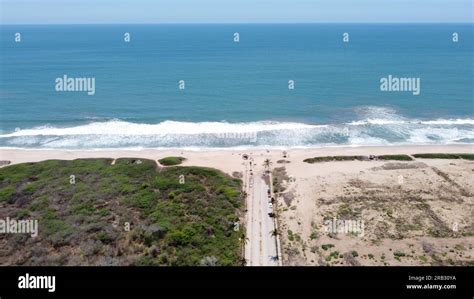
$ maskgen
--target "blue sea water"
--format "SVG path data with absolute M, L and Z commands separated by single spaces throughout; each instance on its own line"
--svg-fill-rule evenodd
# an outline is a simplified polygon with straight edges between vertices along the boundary
M 310 147 L 350 145 L 443 144 L 474 143 L 474 32 L 471 24 L 261 24 L 190 25 L 0 25 L 0 147 L 33 148 L 145 148 Z M 380 79 L 388 76 L 421 78 L 421 93 L 417 97 L 410 92 L 384 92 L 380 90 Z M 95 95 L 89 95 L 85 92 L 57 92 L 55 79 L 62 76 L 95 78 Z M 131 42 L 124 42 L 124 32 L 131 33 Z M 342 42 L 343 32 L 349 33 L 349 43 Z M 240 43 L 234 43 L 234 32 L 240 33 Z M 453 31 L 459 34 L 459 42 L 452 42 Z M 185 90 L 179 90 L 179 80 L 185 80 Z M 289 79 L 294 81 L 295 89 L 288 89 Z M 15 42 L 16 32 L 21 33 L 21 42 Z

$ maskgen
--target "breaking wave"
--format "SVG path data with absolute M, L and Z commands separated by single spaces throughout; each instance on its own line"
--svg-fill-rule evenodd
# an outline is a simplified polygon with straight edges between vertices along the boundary
M 219 122 L 191 122 L 165 121 L 155 124 L 145 124 L 129 122 L 121 120 L 93 121 L 86 124 L 68 127 L 42 126 L 32 128 L 20 129 L 0 135 L 0 147 L 40 148 L 90 149 L 109 148 L 222 148 L 245 147 L 314 147 L 343 145 L 350 146 L 394 145 L 409 144 L 474 144 L 474 119 L 445 119 L 423 120 L 409 119 L 399 116 L 391 109 L 376 107 L 368 107 L 355 111 L 362 118 L 347 123 L 337 124 L 307 124 L 303 123 L 266 121 L 239 123 Z

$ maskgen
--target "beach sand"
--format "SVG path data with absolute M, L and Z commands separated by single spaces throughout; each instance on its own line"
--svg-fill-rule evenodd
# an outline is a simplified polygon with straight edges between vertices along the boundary
M 233 172 L 242 170 L 242 154 L 247 154 L 253 156 L 257 163 L 269 158 L 274 162 L 284 158 L 282 155 L 284 150 L 273 150 L 251 149 L 244 150 L 238 149 L 234 150 L 230 149 L 220 150 L 194 151 L 177 149 L 175 150 L 156 150 L 152 149 L 134 150 L 124 150 L 120 149 L 106 150 L 71 150 L 49 149 L 12 149 L 4 148 L 0 150 L 0 160 L 4 160 L 9 161 L 13 164 L 29 162 L 36 162 L 51 159 L 56 159 L 69 160 L 81 158 L 119 158 L 126 157 L 143 158 L 156 160 L 169 156 L 183 156 L 187 159 L 183 165 L 189 165 L 211 167 L 219 169 L 230 174 Z M 474 146 L 468 145 L 449 145 L 435 146 L 430 145 L 426 146 L 388 146 L 366 147 L 331 147 L 307 149 L 295 149 L 285 150 L 288 154 L 288 159 L 292 164 L 293 175 L 297 176 L 301 173 L 306 172 L 307 163 L 302 163 L 302 159 L 318 156 L 351 155 L 371 155 L 429 153 L 474 153 Z M 337 166 L 343 170 L 347 167 L 347 164 L 352 162 L 338 162 Z M 276 163 L 272 166 L 276 167 Z
M 263 161 L 269 158 L 272 162 L 273 176 L 278 178 L 284 191 L 277 195 L 277 207 L 283 258 L 283 265 L 427 265 L 438 264 L 449 265 L 472 264 L 474 259 L 474 160 L 418 159 L 414 161 L 340 161 L 309 164 L 304 159 L 318 156 L 406 154 L 425 153 L 474 153 L 474 147 L 465 145 L 431 146 L 343 147 L 286 150 L 287 158 L 283 159 L 283 150 L 219 150 L 197 151 L 171 150 L 48 150 L 0 149 L 0 160 L 15 163 L 34 162 L 51 159 L 110 158 L 132 157 L 156 160 L 169 156 L 181 156 L 187 159 L 182 165 L 190 165 L 217 168 L 231 175 L 245 172 L 245 164 L 242 155 L 246 154 L 254 159 L 255 171 L 263 170 Z M 365 233 L 328 233 L 324 220 L 363 220 Z

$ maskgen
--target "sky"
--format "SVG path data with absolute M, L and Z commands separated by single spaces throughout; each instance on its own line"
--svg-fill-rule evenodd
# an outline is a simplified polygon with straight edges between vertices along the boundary
M 473 4 L 474 0 L 0 0 L 0 10 L 1 24 L 95 24 L 99 23 L 118 24 L 143 23 L 316 23 L 320 22 L 325 23 L 331 22 L 342 23 L 401 23 L 472 23 L 474 19 Z

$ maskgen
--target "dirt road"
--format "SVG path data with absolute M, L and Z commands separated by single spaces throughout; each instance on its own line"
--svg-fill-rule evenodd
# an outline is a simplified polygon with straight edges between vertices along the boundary
M 268 215 L 273 211 L 269 205 L 270 200 L 268 196 L 268 191 L 269 187 L 263 179 L 264 171 L 254 167 L 252 176 L 249 169 L 246 177 L 248 182 L 247 187 L 248 196 L 247 203 L 248 212 L 247 213 L 247 230 L 248 242 L 246 248 L 246 253 L 247 265 L 252 266 L 278 266 L 278 260 L 275 259 L 277 252 L 275 238 L 272 234 L 274 228 L 273 219 Z

